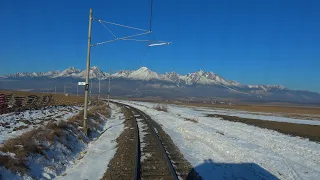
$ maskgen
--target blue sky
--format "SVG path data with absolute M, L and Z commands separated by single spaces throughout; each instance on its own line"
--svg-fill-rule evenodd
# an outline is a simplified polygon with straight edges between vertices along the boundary
M 318 79 L 320 75 L 320 1 L 316 0 L 301 1 L 291 0 L 242 0 L 224 1 L 204 0 L 200 1 L 188 0 L 154 0 L 153 19 L 153 33 L 150 39 L 173 41 L 172 45 L 148 48 L 146 43 L 122 41 L 103 45 L 92 48 L 91 65 L 97 65 L 106 71 L 110 66 L 113 70 L 126 69 L 135 69 L 141 66 L 146 66 L 155 71 L 160 72 L 175 71 L 182 74 L 199 70 L 212 71 L 230 80 L 234 80 L 246 84 L 280 84 L 292 89 L 303 89 L 320 92 L 320 84 Z M 147 29 L 149 28 L 149 0 L 144 0 L 72 1 L 58 0 L 54 1 L 32 0 L 1 0 L 0 5 L 0 48 L 0 75 L 21 71 L 36 71 L 61 70 L 71 66 L 84 69 L 86 60 L 88 21 L 89 8 L 93 7 L 93 17 L 100 19 Z M 94 20 L 93 25 L 92 44 L 113 38 L 102 25 Z M 108 26 L 118 37 L 138 32 L 113 26 Z M 140 39 L 149 39 L 147 35 Z

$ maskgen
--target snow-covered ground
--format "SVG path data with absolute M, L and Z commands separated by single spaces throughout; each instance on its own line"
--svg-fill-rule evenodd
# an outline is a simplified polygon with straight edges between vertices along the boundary
M 274 117 L 269 120 L 270 116 L 259 115 L 255 116 L 230 110 L 215 110 L 203 108 L 180 107 L 175 105 L 168 105 L 168 112 L 162 112 L 153 109 L 155 103 L 120 101 L 131 105 L 143 111 L 149 115 L 157 122 L 162 125 L 163 129 L 168 133 L 188 161 L 194 166 L 196 171 L 205 179 L 287 179 L 313 179 L 318 180 L 320 176 L 320 144 L 309 140 L 297 137 L 293 137 L 269 130 L 234 122 L 226 121 L 219 118 L 212 118 L 206 117 L 206 114 L 213 113 L 224 113 L 241 117 L 256 118 L 263 120 L 283 121 L 283 120 L 295 123 L 305 122 L 305 120 L 301 120 L 279 117 Z M 198 123 L 186 121 L 185 118 L 197 119 Z M 313 124 L 319 125 L 316 120 Z
M 16 112 L 5 114 L 0 115 L 0 144 L 6 140 L 20 135 L 25 132 L 37 127 L 48 122 L 50 120 L 55 120 L 57 121 L 66 120 L 76 114 L 81 110 L 81 107 L 75 106 L 59 106 L 55 107 L 49 107 L 38 110 L 28 110 L 21 112 Z
M 123 122 L 125 118 L 120 108 L 112 104 L 111 103 L 112 113 L 112 117 L 108 119 L 104 127 L 105 131 L 96 141 L 91 142 L 88 146 L 86 151 L 82 153 L 83 157 L 71 163 L 71 164 L 67 169 L 63 175 L 56 178 L 65 180 L 70 179 L 70 180 L 79 179 L 88 179 L 93 180 L 95 179 L 100 180 L 103 176 L 107 169 L 109 162 L 113 157 L 116 152 L 116 144 L 117 146 L 116 138 L 121 134 L 124 129 L 124 125 Z
M 121 134 L 124 129 L 123 121 L 125 119 L 120 107 L 111 104 L 111 117 L 107 118 L 100 114 L 98 118 L 104 122 L 98 125 L 102 127 L 95 130 L 98 136 L 89 139 L 77 128 L 72 128 L 72 125 L 66 134 L 56 139 L 55 143 L 51 143 L 44 141 L 40 141 L 46 148 L 45 155 L 41 154 L 33 154 L 29 155 L 26 162 L 30 173 L 26 175 L 22 176 L 6 169 L 2 166 L 0 166 L 0 179 L 15 179 L 19 180 L 26 179 L 86 179 L 101 179 L 106 171 L 110 160 L 112 159 L 116 151 L 116 144 L 117 146 L 116 138 Z M 16 156 L 12 153 L 5 153 L 0 151 L 0 155 Z M 96 119 L 88 119 L 91 120 L 98 120 Z

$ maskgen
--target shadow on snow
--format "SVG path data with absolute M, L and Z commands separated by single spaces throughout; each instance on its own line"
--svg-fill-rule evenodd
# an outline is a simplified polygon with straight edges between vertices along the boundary
M 210 159 L 208 160 L 204 160 L 204 162 L 198 166 L 194 167 L 194 170 L 199 173 L 202 177 L 204 180 L 210 179 L 208 180 L 215 179 L 268 179 L 279 179 L 274 175 L 260 166 L 254 163 L 223 163 L 215 162 Z M 191 171 L 186 179 L 190 180 L 194 179 L 194 172 Z

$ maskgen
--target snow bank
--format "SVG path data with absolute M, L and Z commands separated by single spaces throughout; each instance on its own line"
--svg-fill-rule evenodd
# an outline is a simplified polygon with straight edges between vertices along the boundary
M 88 179 L 92 180 L 95 179 L 99 180 L 102 178 L 108 167 L 109 162 L 113 157 L 116 152 L 116 146 L 117 144 L 115 140 L 122 132 L 124 128 L 123 122 L 125 118 L 120 108 L 117 107 L 112 104 L 113 108 L 113 114 L 111 118 L 109 118 L 104 128 L 107 131 L 101 135 L 97 140 L 89 144 L 86 151 L 83 152 L 83 157 L 79 160 L 74 161 L 71 166 L 69 166 L 63 175 L 56 178 L 65 180 L 70 179 L 70 180 L 79 179 Z

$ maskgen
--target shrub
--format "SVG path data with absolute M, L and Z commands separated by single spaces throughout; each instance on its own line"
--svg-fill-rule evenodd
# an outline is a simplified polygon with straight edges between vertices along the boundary
M 167 112 L 168 112 L 168 108 L 167 105 L 158 104 L 154 106 L 153 109 L 160 111 Z

